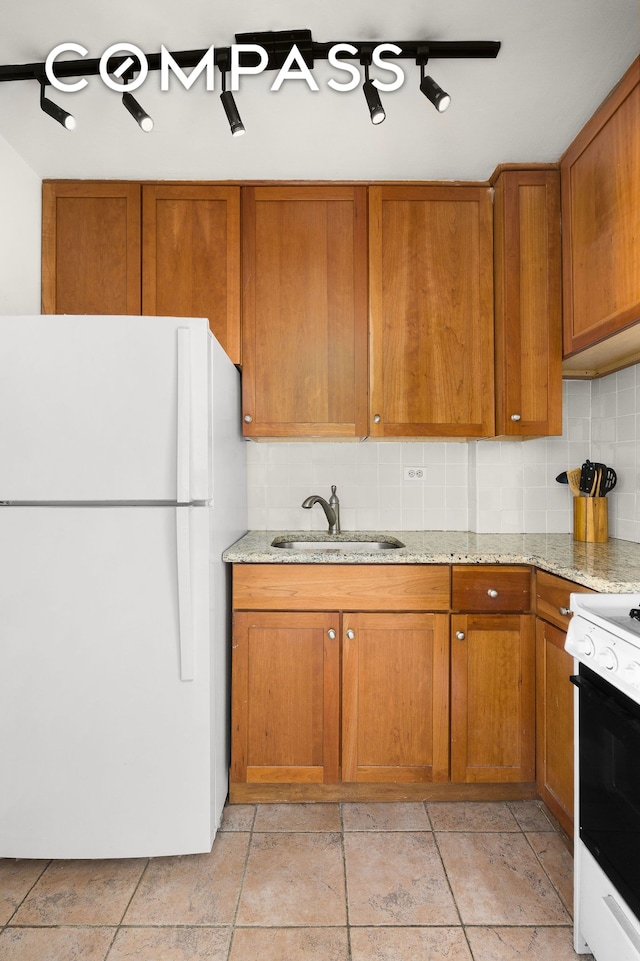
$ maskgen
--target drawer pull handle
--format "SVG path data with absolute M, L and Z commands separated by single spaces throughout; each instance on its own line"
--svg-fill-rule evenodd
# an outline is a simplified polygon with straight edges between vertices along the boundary
M 570 609 L 563 606 L 560 606 L 558 609 L 560 614 L 563 616 L 569 616 L 572 614 L 571 613 Z
M 521 420 L 521 415 L 516 413 L 513 413 L 510 418 L 512 422 L 517 422 Z
M 350 629 L 346 631 L 346 637 L 351 640 L 355 638 L 355 632 Z
M 332 640 L 336 638 L 336 634 L 335 630 L 331 629 L 330 628 L 327 632 L 328 638 Z
M 250 414 L 246 414 L 243 419 L 247 424 L 252 423 L 253 418 L 252 417 Z
M 465 639 L 465 633 L 461 631 L 456 631 L 456 638 L 461 641 Z
M 373 420 L 375 424 L 379 424 L 381 421 L 381 417 L 379 414 L 375 414 L 373 418 Z
M 492 598 L 497 598 L 498 596 L 498 591 L 491 588 L 487 590 L 487 595 Z

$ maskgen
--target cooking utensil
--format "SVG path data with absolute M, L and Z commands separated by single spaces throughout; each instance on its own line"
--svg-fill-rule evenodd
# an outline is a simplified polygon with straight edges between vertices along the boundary
M 591 496 L 596 478 L 596 465 L 588 459 L 582 464 L 579 485 L 580 492 Z
M 612 490 L 613 490 L 617 482 L 617 475 L 615 470 L 610 467 L 606 467 L 601 480 L 599 496 L 604 496 Z
M 567 482 L 571 492 L 575 496 L 580 496 L 581 491 L 580 486 L 581 468 L 575 468 L 577 469 L 572 469 L 566 472 Z

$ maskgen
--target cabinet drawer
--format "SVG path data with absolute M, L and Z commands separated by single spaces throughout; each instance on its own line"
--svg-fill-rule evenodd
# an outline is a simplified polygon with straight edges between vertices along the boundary
M 566 631 L 570 622 L 569 606 L 571 593 L 594 593 L 590 589 L 546 572 L 538 570 L 536 577 L 536 612 L 538 616 L 560 628 Z
M 449 609 L 450 584 L 449 567 L 445 565 L 312 565 L 240 564 L 233 567 L 233 609 L 286 610 L 437 611 Z
M 452 610 L 475 612 L 528 612 L 531 608 L 531 571 L 529 567 L 513 566 L 475 566 L 466 565 L 452 567 Z

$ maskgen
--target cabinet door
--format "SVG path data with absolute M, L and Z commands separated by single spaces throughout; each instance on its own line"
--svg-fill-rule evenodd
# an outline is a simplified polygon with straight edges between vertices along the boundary
M 231 186 L 184 185 L 143 185 L 142 311 L 146 314 L 162 316 L 208 317 L 212 331 L 234 363 L 240 363 L 240 188 Z
M 573 832 L 574 789 L 574 745 L 573 688 L 569 680 L 573 670 L 573 659 L 564 649 L 566 633 L 538 618 L 536 628 L 537 719 L 536 744 L 538 789 L 541 797 L 569 834 Z
M 415 782 L 446 781 L 448 777 L 448 732 L 449 728 L 448 691 L 448 616 L 440 614 L 343 614 L 343 719 L 342 732 L 344 781 L 382 782 Z
M 42 312 L 64 314 L 140 314 L 141 305 L 140 269 L 140 184 L 113 181 L 105 182 L 43 182 Z
M 451 780 L 455 782 L 533 782 L 535 777 L 535 631 L 533 615 L 461 615 L 451 617 Z
M 640 60 L 636 60 L 625 76 L 567 150 L 561 162 L 562 187 L 565 355 L 593 344 L 640 319 L 640 259 L 637 252 L 640 227 Z M 638 344 L 635 336 L 634 347 L 637 361 Z M 628 352 L 632 345 L 626 342 L 624 349 Z
M 251 612 L 235 614 L 232 665 L 232 748 L 231 781 L 243 783 L 336 783 L 339 778 L 339 615 L 329 613 L 290 613 Z
M 366 188 L 345 186 L 253 187 L 243 189 L 243 401 L 244 431 L 247 436 L 364 436 L 367 432 L 367 299 L 366 276 Z
M 495 354 L 496 358 L 496 434 L 510 436 L 542 436 L 562 433 L 562 378 L 561 365 L 562 343 L 560 223 L 560 193 L 559 170 L 509 170 L 501 172 L 495 184 L 494 209 Z
M 491 436 L 494 432 L 492 210 L 490 188 L 453 186 L 404 187 L 374 186 L 369 191 L 371 358 L 370 436 Z

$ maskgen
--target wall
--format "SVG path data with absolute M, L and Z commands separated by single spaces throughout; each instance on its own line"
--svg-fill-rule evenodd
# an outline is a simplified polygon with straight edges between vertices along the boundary
M 311 492 L 329 497 L 331 484 L 337 484 L 344 530 L 391 530 L 472 530 L 480 532 L 569 532 L 573 521 L 569 489 L 554 480 L 565 469 L 578 466 L 588 457 L 620 468 L 619 488 L 609 497 L 611 535 L 630 540 L 640 540 L 640 496 L 637 492 L 640 463 L 640 366 L 594 382 L 568 381 L 564 383 L 563 436 L 523 442 L 415 443 L 250 443 L 248 484 L 250 529 L 324 529 L 326 520 L 319 506 L 305 512 L 299 505 Z M 403 480 L 404 466 L 424 467 L 425 475 L 423 483 Z
M 41 194 L 41 180 L 0 135 L 0 209 L 2 213 L 0 220 L 0 314 L 21 313 L 19 314 L 40 313 Z

